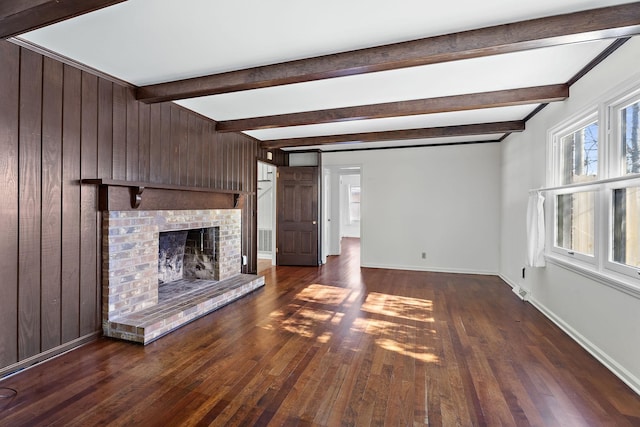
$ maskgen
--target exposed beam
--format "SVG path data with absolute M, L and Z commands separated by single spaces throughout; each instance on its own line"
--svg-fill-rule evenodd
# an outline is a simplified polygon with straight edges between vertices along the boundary
M 346 121 L 383 118 L 460 111 L 562 101 L 569 97 L 569 87 L 565 84 L 513 89 L 415 100 L 392 102 L 370 105 L 349 107 L 242 119 L 217 122 L 216 130 L 223 132 L 231 132 L 303 125 L 328 123 Z
M 445 137 L 456 137 L 474 135 L 482 135 L 499 133 L 516 132 L 524 131 L 525 127 L 524 121 L 509 121 L 505 122 L 499 122 L 427 128 L 350 134 L 284 139 L 262 141 L 261 146 L 266 149 L 307 146 L 353 142 L 373 142 L 395 140 L 422 139 Z
M 141 87 L 137 91 L 137 99 L 150 103 L 247 90 L 373 72 L 486 56 L 598 39 L 623 37 L 640 33 L 640 2 L 625 4 L 495 26 L 352 51 L 281 63 Z
M 3 0 L 0 4 L 0 38 L 5 39 L 58 22 L 90 12 L 122 2 L 127 0 Z

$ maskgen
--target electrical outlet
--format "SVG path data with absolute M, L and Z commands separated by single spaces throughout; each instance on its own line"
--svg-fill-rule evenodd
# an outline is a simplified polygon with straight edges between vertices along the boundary
M 423 258 L 421 259 L 426 259 L 426 252 L 422 252 L 421 257 Z

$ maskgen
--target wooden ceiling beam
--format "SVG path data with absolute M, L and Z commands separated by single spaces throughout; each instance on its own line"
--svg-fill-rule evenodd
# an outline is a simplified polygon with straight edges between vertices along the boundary
M 297 138 L 270 140 L 266 140 L 261 143 L 261 148 L 268 149 L 321 145 L 351 142 L 371 142 L 416 139 L 424 139 L 444 137 L 457 137 L 473 135 L 482 135 L 524 131 L 525 127 L 524 121 L 508 121 L 502 122 L 449 126 L 428 128 L 401 130 L 335 135 Z
M 565 100 L 569 95 L 569 86 L 565 84 L 553 85 L 495 91 L 395 102 L 294 113 L 216 122 L 216 130 L 223 132 L 235 132 L 293 126 L 371 119 L 460 111 L 553 102 Z
M 12 37 L 58 22 L 87 13 L 122 2 L 127 0 L 3 0 L 0 4 L 0 38 L 6 39 Z
M 137 90 L 137 99 L 148 103 L 152 103 L 297 83 L 416 66 L 487 56 L 586 41 L 628 36 L 640 33 L 640 2 L 625 4 L 529 20 L 369 48 L 264 66 L 145 86 Z

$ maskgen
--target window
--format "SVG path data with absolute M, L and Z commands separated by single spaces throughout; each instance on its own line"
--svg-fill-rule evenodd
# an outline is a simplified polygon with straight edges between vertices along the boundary
M 559 150 L 561 158 L 560 163 L 560 184 L 572 184 L 592 181 L 598 178 L 598 122 L 593 122 L 565 136 L 561 137 Z
M 600 103 L 584 113 L 556 127 L 549 132 L 549 182 L 551 189 L 547 193 L 547 213 L 554 218 L 547 237 L 547 256 L 575 266 L 636 287 L 640 287 L 640 86 L 610 101 Z M 633 277 L 635 281 L 629 282 L 629 277 Z
M 640 101 L 637 101 L 620 110 L 621 138 L 621 143 L 623 152 L 622 156 L 625 163 L 625 169 L 627 174 L 631 174 L 640 173 L 640 128 L 639 124 L 640 118 Z
M 597 192 L 587 186 L 600 178 L 600 127 L 596 111 L 591 111 L 580 119 L 574 121 L 554 132 L 551 137 L 554 167 L 552 180 L 553 186 L 558 188 L 553 198 L 554 214 L 552 250 L 559 255 L 591 264 L 595 263 L 596 247 L 596 216 Z
M 556 208 L 556 246 L 574 253 L 577 252 L 584 255 L 590 256 L 594 256 L 594 236 L 595 232 L 594 215 L 594 192 L 590 191 L 572 193 L 557 195 Z
M 356 186 L 350 185 L 349 188 L 349 222 L 353 223 L 360 220 L 360 200 L 361 190 L 360 186 Z
M 613 213 L 612 252 L 612 261 L 625 266 L 640 268 L 640 187 L 631 187 L 613 190 Z

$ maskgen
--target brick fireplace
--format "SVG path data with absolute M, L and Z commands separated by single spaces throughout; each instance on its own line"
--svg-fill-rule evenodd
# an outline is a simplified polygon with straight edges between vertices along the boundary
M 264 278 L 252 275 L 241 274 L 241 209 L 209 209 L 205 210 L 141 210 L 103 211 L 103 331 L 106 336 L 144 343 L 150 342 L 194 319 L 210 312 L 264 285 Z M 215 259 L 214 272 L 206 274 L 207 278 L 172 277 L 172 281 L 159 286 L 166 274 L 159 265 L 159 233 L 179 230 L 199 230 L 215 240 Z

